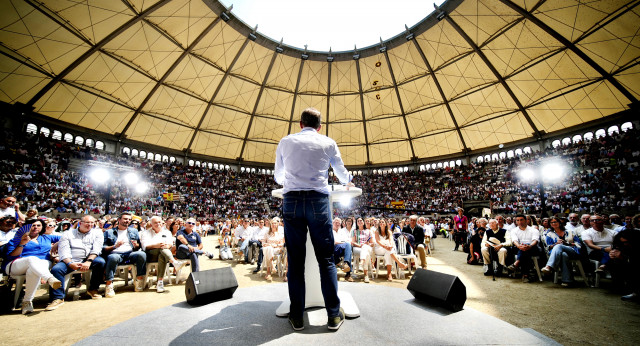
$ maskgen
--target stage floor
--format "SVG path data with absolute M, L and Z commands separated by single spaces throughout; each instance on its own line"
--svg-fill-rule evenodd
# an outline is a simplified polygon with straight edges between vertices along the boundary
M 521 329 L 496 318 L 470 308 L 455 313 L 417 301 L 407 290 L 376 285 L 340 282 L 339 290 L 351 293 L 360 310 L 361 316 L 354 319 L 347 319 L 337 332 L 328 331 L 326 309 L 309 309 L 305 314 L 305 330 L 298 332 L 293 331 L 286 318 L 276 317 L 275 312 L 287 293 L 287 285 L 282 283 L 238 289 L 232 299 L 196 307 L 183 302 L 136 317 L 99 332 L 80 341 L 76 345 L 111 345 L 115 343 L 129 345 L 173 345 L 196 344 L 235 345 L 275 344 L 318 345 L 358 344 L 377 345 L 387 344 L 404 345 L 428 344 L 447 345 L 464 344 L 559 345 L 555 341 L 530 329 Z M 122 306 L 126 309 L 135 309 L 135 306 Z

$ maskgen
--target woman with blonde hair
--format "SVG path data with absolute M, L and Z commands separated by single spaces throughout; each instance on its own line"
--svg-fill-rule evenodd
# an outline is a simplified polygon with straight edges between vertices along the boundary
M 371 260 L 373 252 L 374 237 L 370 229 L 365 227 L 365 222 L 360 216 L 356 221 L 357 225 L 352 234 L 352 239 L 351 243 L 353 248 L 353 257 L 359 256 L 360 260 L 360 265 L 362 266 L 364 274 L 364 282 L 369 284 L 368 269 L 369 265 L 365 266 L 364 264 Z
M 276 217 L 270 221 L 270 228 L 262 242 L 262 249 L 264 257 L 264 264 L 266 267 L 267 275 L 266 273 L 265 279 L 270 282 L 272 281 L 271 274 L 273 270 L 273 265 L 272 261 L 275 255 L 282 253 L 284 243 L 284 239 L 283 232 L 279 232 L 279 223 L 280 219 Z

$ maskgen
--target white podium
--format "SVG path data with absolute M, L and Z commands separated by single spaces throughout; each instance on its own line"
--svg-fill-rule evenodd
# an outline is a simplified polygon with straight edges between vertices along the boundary
M 306 245 L 305 274 L 305 309 L 316 307 L 324 307 L 324 301 L 321 289 L 319 268 L 318 263 L 315 257 L 311 239 L 308 235 Z M 353 198 L 362 194 L 362 189 L 351 186 L 348 191 L 344 185 L 333 185 L 330 195 L 330 212 L 333 213 L 333 202 L 341 200 L 343 198 Z M 339 291 L 338 294 L 342 307 L 345 313 L 346 317 L 353 318 L 361 316 L 359 310 L 351 294 L 347 292 Z M 282 317 L 288 316 L 290 305 L 288 294 L 276 311 L 276 315 Z M 272 190 L 272 196 L 279 198 L 283 198 L 283 189 Z

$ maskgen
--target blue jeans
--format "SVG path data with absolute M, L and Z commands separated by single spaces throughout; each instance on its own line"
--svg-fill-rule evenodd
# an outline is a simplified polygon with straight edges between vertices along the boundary
M 176 253 L 176 257 L 179 259 L 189 259 L 191 263 L 191 272 L 199 272 L 199 260 L 198 256 L 204 254 L 202 250 L 195 248 L 193 253 L 189 251 L 188 245 L 182 244 L 177 247 Z
M 244 239 L 239 249 L 243 252 L 244 256 L 244 259 L 245 263 L 248 262 L 248 255 L 249 247 L 248 247 L 250 239 Z
M 334 261 L 338 261 L 340 257 L 343 257 L 343 261 L 352 269 L 352 248 L 351 244 L 347 243 L 339 243 L 341 244 L 334 245 Z M 349 272 L 347 275 L 350 274 Z
M 54 290 L 49 288 L 50 300 L 61 299 L 65 298 L 64 276 L 74 271 L 63 262 L 59 262 L 50 270 L 51 274 L 57 279 L 62 282 L 61 288 Z M 91 275 L 90 284 L 87 290 L 98 290 L 99 287 L 103 280 L 104 269 L 105 267 L 105 261 L 103 257 L 97 256 L 90 265 Z
M 570 266 L 570 259 L 579 259 L 579 255 L 573 247 L 565 245 L 555 245 L 552 250 L 550 254 L 549 259 L 546 265 L 555 269 L 556 269 L 560 261 L 562 268 L 562 282 L 568 283 L 573 281 L 572 276 L 572 269 Z
M 319 268 L 323 296 L 328 317 L 335 317 L 339 315 L 340 303 L 338 296 L 337 272 L 334 261 L 334 239 L 332 229 L 332 220 L 330 210 L 330 204 L 328 195 L 313 191 L 293 191 L 284 194 L 283 207 L 284 235 L 288 254 L 288 284 L 290 303 L 290 316 L 295 319 L 302 319 L 305 306 L 305 280 L 304 276 L 305 268 L 307 233 L 310 235 Z
M 143 251 L 138 250 L 138 251 L 129 252 L 120 254 L 116 253 L 112 253 L 107 256 L 106 262 L 105 277 L 106 281 L 112 281 L 115 275 L 118 264 L 122 263 L 127 264 L 135 264 L 137 271 L 137 276 L 144 276 L 146 273 L 146 253 Z

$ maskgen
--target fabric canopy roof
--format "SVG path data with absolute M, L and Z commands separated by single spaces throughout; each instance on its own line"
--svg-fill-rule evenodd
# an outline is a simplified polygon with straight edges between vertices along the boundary
M 352 166 L 424 160 L 530 139 L 629 109 L 640 95 L 640 16 L 639 1 L 509 0 L 450 0 L 418 24 L 390 40 L 351 52 L 310 52 L 280 44 L 248 27 L 215 0 L 37 0 L 7 0 L 0 2 L 0 101 L 30 105 L 37 113 L 75 125 L 113 135 L 115 140 L 136 141 L 215 158 L 273 164 L 277 142 L 288 133 L 297 132 L 300 110 L 312 106 L 323 112 L 323 132 L 338 141 L 345 163 Z

